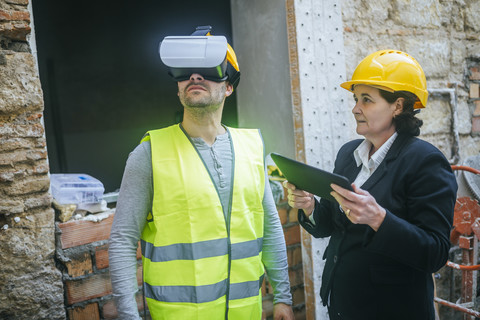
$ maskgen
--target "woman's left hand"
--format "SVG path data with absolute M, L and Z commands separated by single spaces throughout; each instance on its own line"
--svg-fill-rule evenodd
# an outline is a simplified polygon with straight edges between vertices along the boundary
M 353 184 L 352 185 L 354 192 L 348 190 L 334 184 L 331 184 L 332 190 L 331 195 L 335 198 L 350 221 L 355 224 L 368 224 L 373 230 L 377 231 L 381 224 L 382 224 L 386 214 L 386 210 L 378 204 L 373 196 L 369 193 Z

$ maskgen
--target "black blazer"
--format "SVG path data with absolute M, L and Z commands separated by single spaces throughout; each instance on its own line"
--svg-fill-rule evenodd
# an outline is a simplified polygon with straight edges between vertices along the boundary
M 324 306 L 331 300 L 335 305 L 335 309 L 341 313 L 340 319 L 369 320 L 413 319 L 423 320 L 434 319 L 434 293 L 432 273 L 440 269 L 446 263 L 450 246 L 449 236 L 452 226 L 457 187 L 456 179 L 447 160 L 437 148 L 425 141 L 405 135 L 398 135 L 382 163 L 361 188 L 368 191 L 386 211 L 386 218 L 376 233 L 368 225 L 357 225 L 350 222 L 340 210 L 338 204 L 324 199 L 316 203 L 313 215 L 315 222 L 314 226 L 300 209 L 299 220 L 301 225 L 315 237 L 331 237 L 323 257 L 326 261 L 322 278 L 321 296 Z M 360 170 L 355 161 L 353 153 L 362 140 L 354 140 L 344 145 L 337 154 L 334 171 L 354 181 Z

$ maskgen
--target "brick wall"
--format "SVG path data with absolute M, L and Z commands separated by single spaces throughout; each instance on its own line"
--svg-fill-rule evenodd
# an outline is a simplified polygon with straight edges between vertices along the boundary
M 69 320 L 117 319 L 117 313 L 113 298 L 108 265 L 108 241 L 114 214 L 112 210 L 109 214 L 101 213 L 105 218 L 97 222 L 85 220 L 72 220 L 65 222 L 57 222 L 57 255 L 59 259 L 59 267 L 62 271 L 65 295 L 65 306 Z M 142 286 L 142 275 L 141 260 L 139 260 L 137 276 L 139 286 Z M 137 295 L 139 311 L 143 311 L 143 303 L 141 291 Z M 140 248 L 137 253 L 137 258 L 141 259 Z
M 42 121 L 43 99 L 35 58 L 31 53 L 28 37 L 31 31 L 31 21 L 27 0 L 0 0 L 0 253 L 0 319 L 65 319 L 61 276 L 55 266 L 54 213 L 51 207 L 51 198 L 48 193 L 49 185 L 46 145 Z
M 57 231 L 56 240 L 56 247 L 59 268 L 62 272 L 63 276 L 65 304 L 69 320 L 85 320 L 116 319 L 117 315 L 116 307 L 113 299 L 109 273 L 108 252 L 108 241 L 114 214 L 112 210 L 103 220 L 96 222 L 85 220 L 72 220 L 65 222 L 56 222 Z M 305 307 L 304 300 L 302 258 L 300 238 L 300 229 L 297 219 L 297 210 L 290 208 L 283 198 L 277 206 L 284 231 L 287 248 L 288 261 L 294 312 L 297 320 L 305 319 Z M 273 312 L 273 289 L 266 278 L 262 287 L 263 301 L 263 319 L 271 319 Z M 137 252 L 138 266 L 137 278 L 139 287 L 143 285 L 140 246 Z M 137 301 L 141 314 L 143 311 L 143 299 L 141 289 L 137 295 Z

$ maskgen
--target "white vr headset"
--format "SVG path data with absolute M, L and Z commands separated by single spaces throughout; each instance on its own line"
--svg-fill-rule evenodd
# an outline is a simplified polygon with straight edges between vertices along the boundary
M 166 36 L 160 45 L 159 51 L 162 62 L 169 68 L 169 74 L 173 77 L 175 81 L 181 81 L 188 80 L 193 73 L 198 73 L 208 80 L 219 82 L 227 80 L 229 77 L 227 70 L 228 61 L 227 60 L 227 39 L 223 36 Z

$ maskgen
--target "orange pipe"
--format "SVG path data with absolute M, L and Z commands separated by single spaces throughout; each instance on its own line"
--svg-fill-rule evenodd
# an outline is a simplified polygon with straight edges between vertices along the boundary
M 480 270 L 480 265 L 462 265 L 454 263 L 450 261 L 447 261 L 446 265 L 454 269 L 460 270 L 471 271 Z
M 475 169 L 467 166 L 461 166 L 453 165 L 451 166 L 452 170 L 462 170 L 470 172 L 475 174 L 480 175 L 480 170 Z

